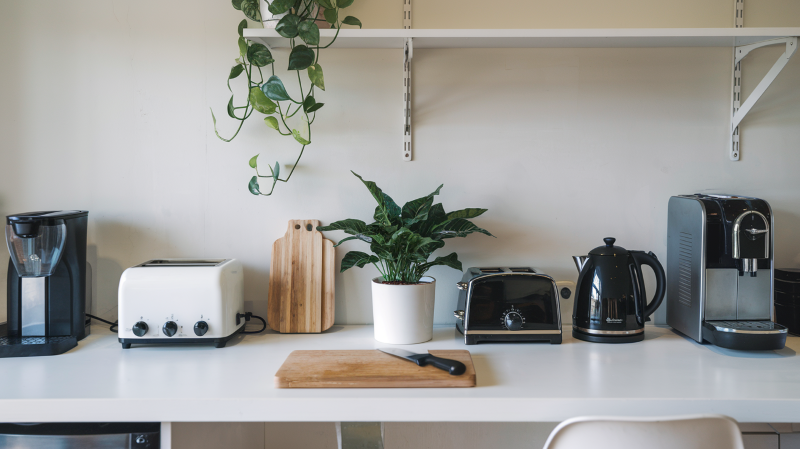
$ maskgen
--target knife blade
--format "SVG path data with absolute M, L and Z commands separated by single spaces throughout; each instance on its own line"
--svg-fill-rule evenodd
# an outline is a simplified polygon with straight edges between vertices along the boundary
M 413 362 L 420 366 L 432 365 L 437 368 L 448 372 L 452 375 L 462 375 L 466 370 L 466 366 L 462 363 L 458 361 L 439 357 L 429 354 L 419 354 L 401 349 L 393 348 L 378 348 L 379 351 Z

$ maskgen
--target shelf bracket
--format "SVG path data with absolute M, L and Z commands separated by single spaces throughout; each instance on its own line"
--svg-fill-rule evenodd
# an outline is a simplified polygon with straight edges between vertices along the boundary
M 411 115 L 411 60 L 413 56 L 413 43 L 412 38 L 405 38 L 404 42 L 403 57 L 404 114 L 403 147 L 403 153 L 402 155 L 403 161 L 412 161 L 412 155 Z M 403 29 L 411 29 L 411 0 L 404 0 L 403 25 Z
M 742 46 L 734 47 L 733 75 L 732 110 L 731 126 L 732 140 L 730 155 L 731 160 L 738 161 L 740 157 L 740 138 L 739 125 L 744 118 L 786 65 L 796 50 L 798 43 L 798 37 L 784 37 L 786 38 L 773 39 Z M 743 104 L 741 102 L 741 61 L 753 50 L 767 46 L 784 44 L 786 49 Z

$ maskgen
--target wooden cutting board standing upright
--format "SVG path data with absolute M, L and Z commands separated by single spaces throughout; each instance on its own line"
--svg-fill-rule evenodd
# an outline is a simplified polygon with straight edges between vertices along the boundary
M 273 330 L 283 333 L 318 333 L 328 329 L 334 324 L 334 251 L 333 242 L 324 238 L 315 228 L 320 225 L 320 220 L 290 220 L 286 234 L 274 242 L 272 250 L 268 304 L 268 323 Z

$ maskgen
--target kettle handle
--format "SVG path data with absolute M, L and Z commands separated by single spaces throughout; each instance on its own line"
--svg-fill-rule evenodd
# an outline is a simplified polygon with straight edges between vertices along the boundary
M 654 313 L 661 303 L 665 295 L 666 287 L 666 279 L 664 270 L 654 253 L 650 252 L 646 253 L 643 251 L 629 251 L 636 265 L 637 276 L 639 285 L 641 288 L 642 304 L 646 301 L 643 278 L 641 272 L 641 265 L 647 265 L 651 267 L 656 277 L 656 281 L 657 285 L 655 294 L 651 302 L 645 306 L 643 318 L 645 319 Z

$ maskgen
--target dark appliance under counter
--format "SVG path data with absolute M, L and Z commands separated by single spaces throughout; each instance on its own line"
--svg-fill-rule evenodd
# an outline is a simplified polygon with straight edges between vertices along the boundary
M 0 423 L 0 448 L 29 449 L 160 449 L 160 423 Z

